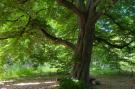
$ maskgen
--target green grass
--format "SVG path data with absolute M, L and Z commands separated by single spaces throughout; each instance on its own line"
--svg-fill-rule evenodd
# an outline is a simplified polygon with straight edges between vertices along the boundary
M 98 70 L 94 69 L 96 70 L 91 70 L 90 74 L 91 72 L 91 75 L 96 76 L 135 76 L 135 72 L 134 75 L 130 72 L 129 71 L 125 71 L 116 69 L 101 69 L 103 70 L 99 69 Z
M 58 76 L 56 75 L 62 76 L 62 73 L 57 72 L 58 70 L 57 68 L 53 68 L 48 64 L 47 64 L 40 66 L 36 69 L 35 69 L 31 67 L 26 67 L 22 65 L 18 64 L 15 64 L 11 66 L 6 69 L 7 70 L 0 71 L 0 78 L 1 80 L 6 79 L 10 79 L 23 77 L 27 77 L 40 76 Z M 90 73 L 92 74 L 90 75 L 99 76 L 113 76 L 117 75 L 115 76 L 120 75 L 131 76 L 131 72 L 124 71 L 120 71 L 117 69 L 112 69 L 114 70 L 110 69 L 102 69 L 92 68 Z
M 24 77 L 38 76 L 38 75 L 42 76 L 42 75 L 46 76 L 50 76 L 54 74 L 56 74 L 57 70 L 56 68 L 52 68 L 48 65 L 39 66 L 37 69 L 35 69 L 31 67 L 24 67 L 23 65 L 15 64 L 11 66 L 6 70 L 1 73 L 0 74 L 0 78 L 1 80 L 6 79 L 10 79 Z

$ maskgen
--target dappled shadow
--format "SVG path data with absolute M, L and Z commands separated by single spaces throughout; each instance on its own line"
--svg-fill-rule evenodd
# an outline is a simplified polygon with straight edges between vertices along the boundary
M 101 82 L 101 85 L 97 86 L 95 86 L 95 89 L 135 89 L 135 83 L 131 80 L 135 78 L 127 77 L 122 77 L 118 76 L 116 77 L 101 77 L 97 79 Z
M 17 80 L 12 80 L 4 81 L 0 81 L 0 89 L 57 89 L 58 87 L 58 85 L 57 78 L 48 78 L 40 77 L 36 77 L 34 78 L 26 78 L 22 79 L 24 78 Z M 124 77 L 117 76 L 113 77 L 115 76 L 111 77 L 97 77 L 97 80 L 101 82 L 101 85 L 98 85 L 93 88 L 95 89 L 135 89 L 135 78 L 128 77 L 124 76 Z
M 36 80 L 32 79 L 34 80 L 30 79 L 32 80 L 22 80 L 20 81 L 16 80 L 18 81 L 14 80 L 2 81 L 0 81 L 0 89 L 56 89 L 58 87 L 58 83 L 57 83 L 56 79 L 49 79 L 51 80 L 47 79 L 46 80 L 44 79 L 34 79 Z

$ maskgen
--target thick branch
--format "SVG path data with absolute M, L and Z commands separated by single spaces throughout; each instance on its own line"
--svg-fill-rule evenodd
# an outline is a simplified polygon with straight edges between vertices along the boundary
M 115 4 L 120 0 L 112 0 L 113 4 Z
M 115 24 L 122 30 L 126 29 L 121 25 L 121 24 L 117 22 L 113 16 L 108 14 L 103 14 L 106 16 Z
M 96 22 L 103 14 L 104 13 L 97 12 L 96 12 L 94 17 L 93 15 L 93 19 L 92 22 L 95 23 L 96 23 Z
M 8 20 L 0 20 L 0 21 L 5 22 L 5 21 L 10 22 L 15 22 L 19 21 L 23 16 L 24 18 L 24 15 L 21 16 L 16 19 L 12 20 L 6 19 Z
M 102 0 L 95 0 L 94 3 L 94 7 L 97 7 L 101 1 Z
M 61 4 L 65 7 L 73 12 L 80 17 L 83 17 L 84 16 L 82 11 L 77 8 L 74 4 L 66 0 L 55 0 L 60 4 Z
M 0 37 L 0 40 L 5 40 L 11 38 L 17 38 L 17 36 L 12 36 L 14 37 L 10 36 L 12 37 Z
M 30 16 L 29 19 L 26 25 L 25 26 L 20 28 L 21 29 L 17 28 L 20 30 L 16 31 L 12 31 L 0 33 L 0 40 L 3 40 L 11 38 L 15 38 L 19 37 L 23 35 L 24 32 L 25 34 L 25 29 L 27 28 L 31 21 L 31 20 Z M 20 17 L 18 19 L 14 20 L 6 20 L 12 22 L 18 21 Z M 21 15 L 21 17 L 22 17 L 22 16 Z
M 0 40 L 3 40 L 11 38 L 16 38 L 21 36 L 22 35 L 22 31 L 13 31 L 9 32 L 5 32 L 0 34 Z
M 134 31 L 129 28 L 125 28 L 125 26 L 121 25 L 122 24 L 115 20 L 117 19 L 112 16 L 113 15 L 107 14 L 103 14 L 106 16 L 115 24 L 119 27 L 119 30 L 124 31 L 124 30 L 127 31 L 128 30 L 130 34 L 133 34 L 134 36 L 135 32 L 135 31 Z
M 39 21 L 35 20 L 32 21 L 34 25 L 35 24 L 37 27 L 38 25 L 38 28 L 42 31 L 45 36 L 46 37 L 53 42 L 57 44 L 61 44 L 64 45 L 64 46 L 69 48 L 73 50 L 75 49 L 75 45 L 72 43 L 68 41 L 61 38 L 56 37 L 47 31 L 48 29 L 46 25 L 46 27 L 39 23 Z
M 64 40 L 60 38 L 58 38 L 52 35 L 48 32 L 47 32 L 45 28 L 43 29 L 42 27 L 41 30 L 44 34 L 45 36 L 46 37 L 51 40 L 55 43 L 57 44 L 61 44 L 73 50 L 75 49 L 75 47 L 72 43 L 67 41 L 68 40 Z
M 99 37 L 95 37 L 95 40 L 99 41 L 97 42 L 102 42 L 114 48 L 115 48 L 121 49 L 128 46 L 133 42 L 133 40 L 128 43 L 127 43 L 120 45 L 113 44 L 109 42 L 105 39 Z

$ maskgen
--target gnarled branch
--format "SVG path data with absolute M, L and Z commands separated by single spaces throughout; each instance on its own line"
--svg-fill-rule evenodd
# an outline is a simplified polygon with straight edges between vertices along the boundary
M 75 49 L 75 45 L 72 43 L 68 41 L 61 38 L 59 38 L 53 35 L 47 31 L 48 29 L 46 25 L 46 27 L 41 24 L 39 24 L 41 23 L 36 20 L 31 21 L 34 23 L 32 24 L 36 24 L 34 25 L 38 26 L 39 29 L 43 32 L 44 36 L 53 42 L 57 44 L 61 44 L 64 45 L 64 46 L 69 48 L 73 50 Z
M 68 40 L 64 40 L 60 38 L 58 38 L 52 35 L 48 32 L 47 31 L 44 27 L 44 30 L 42 27 L 41 30 L 44 34 L 45 36 L 46 37 L 51 40 L 55 43 L 57 44 L 61 44 L 73 50 L 75 49 L 75 47 L 72 43 L 67 41 Z
M 13 31 L 9 32 L 4 32 L 0 34 L 0 40 L 3 40 L 11 38 L 15 38 L 20 37 L 21 33 L 20 31 Z
M 128 30 L 130 34 L 133 34 L 134 36 L 135 32 L 135 31 L 132 30 L 128 28 L 125 28 L 122 24 L 121 26 L 121 22 L 120 24 L 116 19 L 118 18 L 114 18 L 112 15 L 108 14 L 103 14 L 106 16 L 115 24 L 118 26 L 119 30 L 124 31 L 124 30 L 127 31 Z
M 66 0 L 55 0 L 60 4 L 61 4 L 65 7 L 73 12 L 80 17 L 83 17 L 84 16 L 83 12 L 72 3 Z
M 130 45 L 133 41 L 133 40 L 128 43 L 122 44 L 123 45 L 118 45 L 111 43 L 105 39 L 104 39 L 100 37 L 95 36 L 95 40 L 99 42 L 102 42 L 114 48 L 116 48 L 121 49 Z
M 26 25 L 18 30 L 19 31 L 12 31 L 0 33 L 0 40 L 3 40 L 11 38 L 15 38 L 19 37 L 23 35 L 24 32 L 25 34 L 25 29 L 27 28 L 31 21 L 31 17 L 29 17 L 29 19 Z M 14 20 L 6 20 L 12 22 L 18 21 L 20 17 L 18 19 Z M 23 16 L 24 16 L 24 15 L 23 14 Z M 22 16 L 21 15 L 21 17 L 22 17 Z

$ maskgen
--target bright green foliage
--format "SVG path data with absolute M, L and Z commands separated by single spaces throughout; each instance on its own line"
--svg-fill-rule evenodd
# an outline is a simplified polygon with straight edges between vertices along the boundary
M 2 70 L 2 66 L 11 62 L 11 66 L 12 65 L 19 62 L 23 64 L 28 63 L 33 65 L 33 67 L 37 67 L 47 62 L 57 68 L 62 68 L 60 72 L 66 71 L 66 72 L 71 70 L 72 62 L 73 51 L 64 47 L 63 45 L 58 45 L 54 44 L 51 40 L 47 39 L 37 25 L 31 22 L 31 20 L 36 20 L 41 25 L 47 28 L 47 31 L 52 35 L 59 38 L 66 40 L 75 44 L 76 43 L 79 31 L 79 28 L 77 24 L 77 19 L 75 15 L 71 12 L 54 1 L 56 0 L 1 0 L 0 3 L 0 70 Z M 94 44 L 93 53 L 93 67 L 98 69 L 104 66 L 108 66 L 110 68 L 114 68 L 123 69 L 123 65 L 120 65 L 124 62 L 134 65 L 135 61 L 134 62 L 135 56 L 135 25 L 135 0 L 119 0 L 117 4 L 110 10 L 107 9 L 112 6 L 111 0 L 102 0 L 102 2 L 97 6 L 96 10 L 105 13 L 96 23 L 96 36 L 101 38 L 104 40 L 95 40 Z M 117 47 L 130 43 L 128 46 L 121 48 Z M 67 0 L 72 2 L 77 5 L 76 0 Z M 80 7 L 81 6 L 85 6 L 83 5 L 87 3 L 81 3 Z M 119 46 L 113 46 L 117 44 Z
M 60 84 L 59 89 L 83 89 L 83 83 L 81 81 L 73 79 L 68 78 L 64 78 L 60 80 Z
M 12 65 L 5 65 L 0 69 L 2 70 L 4 70 L 0 72 L 0 79 L 7 79 L 18 78 L 22 77 L 20 78 L 24 77 L 22 78 L 27 77 L 31 77 L 43 75 L 46 76 L 50 76 L 54 75 L 52 76 L 56 75 L 57 71 L 57 68 L 50 67 L 52 66 L 48 64 L 46 64 L 38 66 L 39 67 L 35 70 L 28 62 L 26 64 L 16 63 L 15 63 Z

